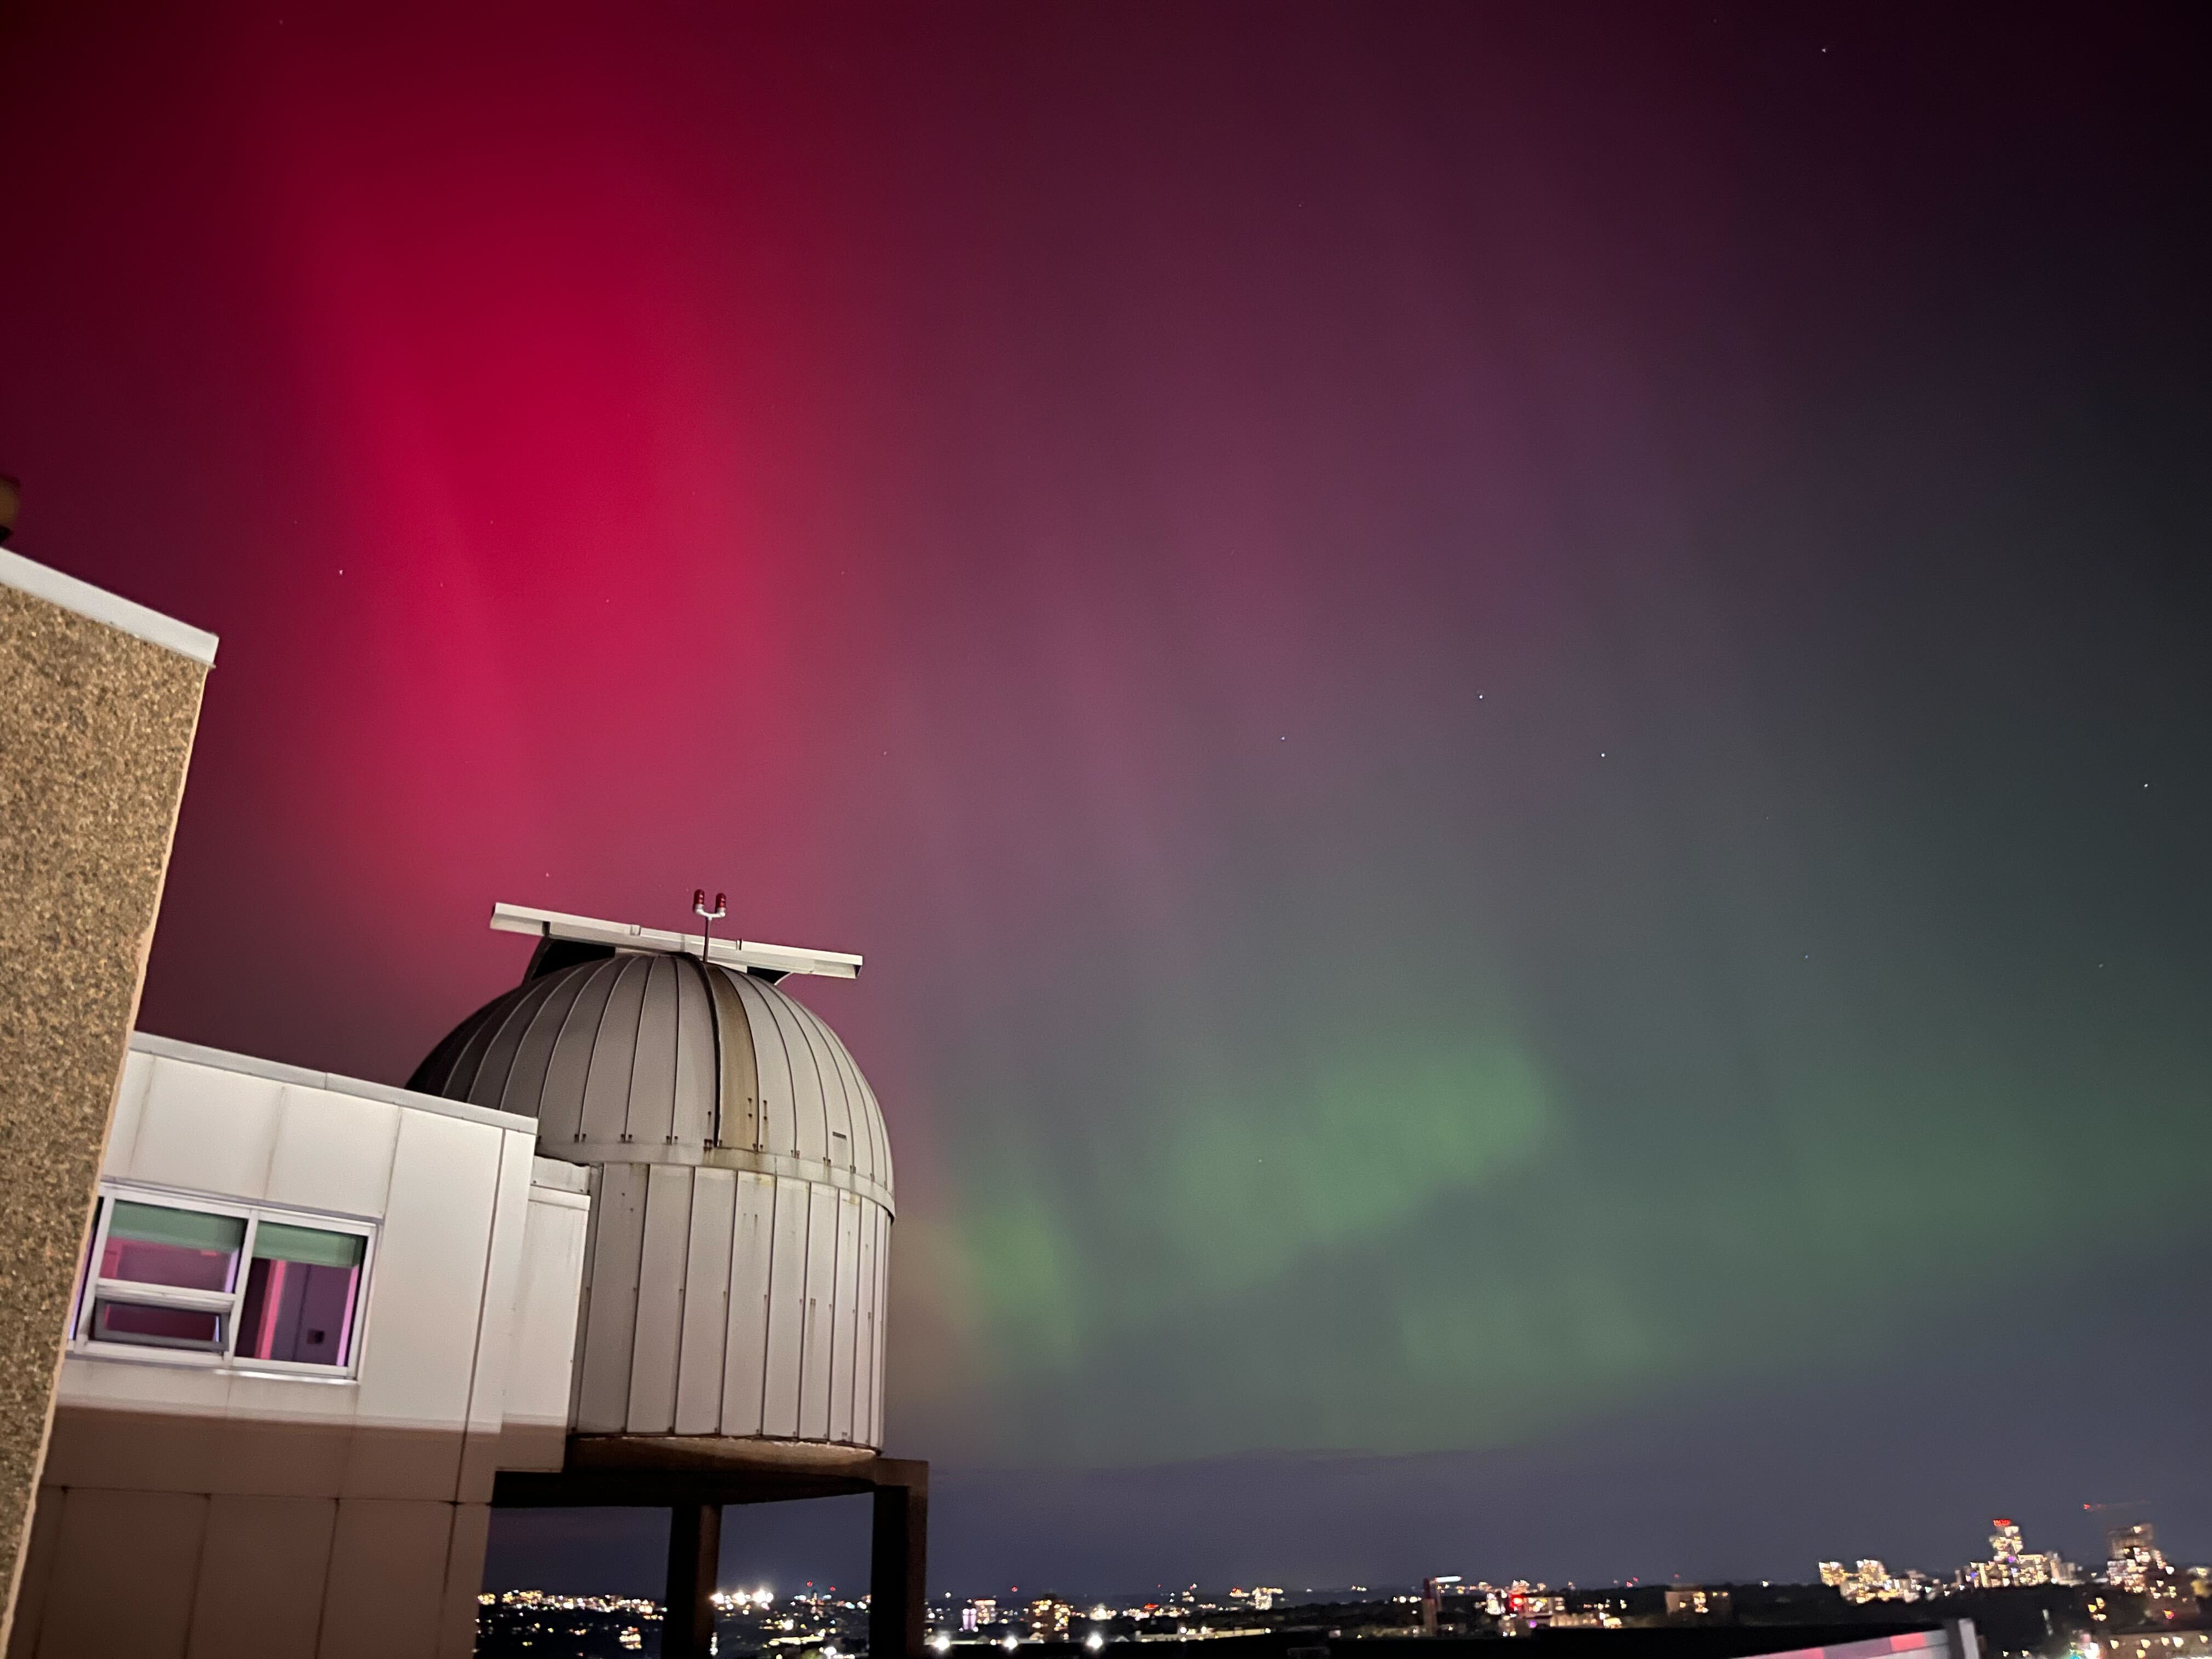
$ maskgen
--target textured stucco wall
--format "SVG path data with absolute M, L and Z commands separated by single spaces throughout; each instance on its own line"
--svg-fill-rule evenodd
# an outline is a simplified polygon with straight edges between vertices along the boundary
M 203 662 L 0 580 L 0 1165 L 7 1170 L 0 1216 L 0 1583 L 7 1590 L 0 1639 L 13 1613 L 27 1530 L 52 1413 L 68 1299 L 84 1242 L 111 1112 L 136 1010 L 207 670 Z

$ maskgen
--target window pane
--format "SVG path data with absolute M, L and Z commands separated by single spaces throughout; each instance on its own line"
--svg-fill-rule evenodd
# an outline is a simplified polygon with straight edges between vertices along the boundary
M 143 1305 L 100 1299 L 95 1303 L 92 1334 L 94 1340 L 116 1341 L 157 1346 L 221 1351 L 224 1345 L 221 1313 Z
M 363 1260 L 366 1240 L 361 1236 L 262 1220 L 257 1231 L 253 1254 L 254 1257 L 339 1267 L 358 1267 Z
M 246 1227 L 243 1218 L 116 1200 L 100 1268 L 100 1277 L 223 1292 L 234 1287 L 237 1261 Z
M 359 1267 L 267 1256 L 258 1248 L 249 1269 L 241 1311 L 237 1356 L 337 1366 L 348 1363 L 355 1301 L 360 1274 Z M 289 1227 L 281 1231 L 334 1241 L 349 1237 Z M 256 1233 L 258 1239 L 272 1230 L 265 1221 Z M 350 1237 L 357 1262 L 362 1240 Z

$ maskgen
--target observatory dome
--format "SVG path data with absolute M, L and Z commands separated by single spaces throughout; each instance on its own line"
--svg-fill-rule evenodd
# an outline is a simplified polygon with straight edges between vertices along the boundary
M 894 1194 L 888 1136 L 874 1096 L 840 1039 L 814 1012 L 772 983 L 775 975 L 665 949 L 617 950 L 547 937 L 522 984 L 465 1019 L 416 1070 L 411 1089 L 538 1119 L 539 1155 L 591 1167 L 592 1209 L 570 1422 L 574 1434 L 669 1435 L 881 1446 L 884 1321 Z
M 893 1183 L 888 1140 L 875 1097 L 841 1040 L 814 1012 L 763 977 L 672 952 L 611 952 L 543 970 L 544 951 L 530 979 L 466 1019 L 417 1067 L 410 1088 L 538 1119 L 540 1155 L 574 1163 L 706 1164 L 775 1170 L 774 1159 L 801 1160 L 805 1176 L 867 1193 L 892 1210 Z M 723 1156 L 741 1152 L 763 1155 L 770 1163 Z

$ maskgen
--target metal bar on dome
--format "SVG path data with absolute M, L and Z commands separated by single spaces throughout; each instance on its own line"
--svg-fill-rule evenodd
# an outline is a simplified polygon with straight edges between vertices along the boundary
M 493 930 L 606 945 L 618 950 L 698 955 L 702 935 L 682 933 L 502 903 L 495 904 L 489 925 Z M 752 941 L 714 939 L 708 942 L 708 959 L 719 964 L 775 972 L 853 979 L 858 976 L 863 960 L 860 956 Z

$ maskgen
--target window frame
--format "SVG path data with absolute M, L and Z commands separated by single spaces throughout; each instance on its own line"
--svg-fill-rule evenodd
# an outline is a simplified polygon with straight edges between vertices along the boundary
M 366 1346 L 368 1301 L 380 1228 L 374 1219 L 279 1205 L 262 1204 L 142 1183 L 103 1179 L 97 1187 L 95 1222 L 71 1310 L 67 1352 L 88 1358 L 327 1382 L 357 1382 Z M 363 1255 L 354 1297 L 348 1357 L 343 1365 L 239 1356 L 240 1321 L 259 1224 L 263 1221 L 357 1237 L 363 1240 Z M 212 1291 L 98 1276 L 117 1202 L 141 1203 L 244 1220 L 234 1286 L 229 1291 Z M 224 1340 L 221 1350 L 136 1343 L 93 1334 L 97 1305 L 100 1301 L 217 1313 Z

